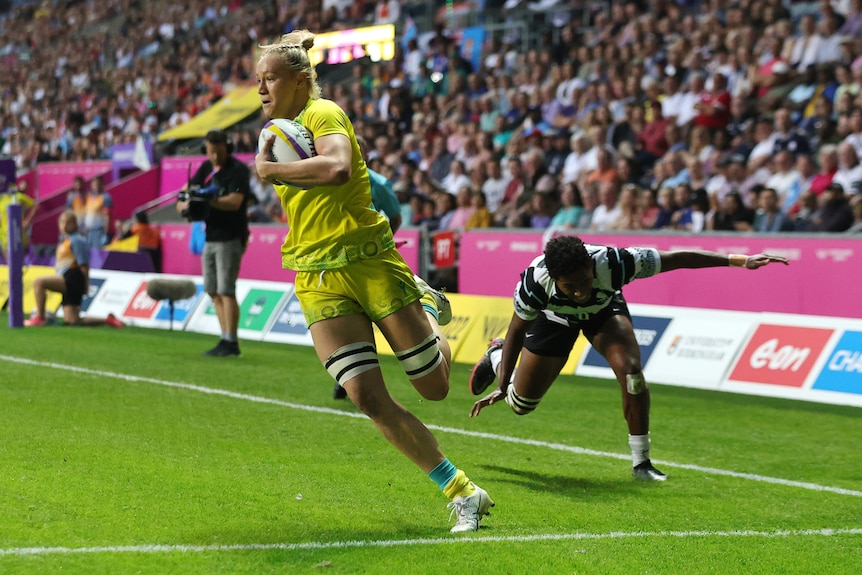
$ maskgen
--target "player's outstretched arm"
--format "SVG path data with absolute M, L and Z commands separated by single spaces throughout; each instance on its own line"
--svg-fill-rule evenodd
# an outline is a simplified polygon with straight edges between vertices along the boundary
M 748 255 L 738 254 L 723 254 L 702 250 L 678 250 L 676 251 L 660 251 L 661 265 L 661 272 L 671 271 L 677 269 L 692 269 L 714 267 L 743 267 L 749 269 L 757 269 L 771 263 L 781 263 L 788 265 L 788 260 L 784 257 L 765 254 Z
M 502 360 L 498 372 L 498 387 L 480 400 L 474 403 L 470 413 L 471 418 L 477 416 L 480 412 L 484 408 L 505 399 L 507 389 L 513 376 L 516 363 L 521 351 L 528 329 L 532 322 L 524 320 L 513 313 L 502 348 Z

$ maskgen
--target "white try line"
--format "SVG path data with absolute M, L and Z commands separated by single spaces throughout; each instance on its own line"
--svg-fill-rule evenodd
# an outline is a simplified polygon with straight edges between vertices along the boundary
M 556 534 L 542 534 L 518 536 L 482 536 L 388 540 L 366 540 L 322 542 L 206 545 L 156 545 L 73 547 L 29 547 L 0 549 L 0 556 L 31 556 L 114 553 L 189 553 L 285 550 L 290 551 L 359 548 L 372 548 L 453 544 L 466 544 L 507 542 L 582 541 L 645 538 L 731 538 L 736 537 L 776 539 L 780 538 L 848 535 L 862 535 L 862 529 L 814 529 L 802 530 L 753 531 L 749 530 L 729 531 L 683 531 L 584 533 Z
M 106 371 L 4 355 L 0 355 L 0 361 L 44 368 L 55 369 L 132 382 L 150 383 L 157 385 L 254 402 L 281 406 L 299 410 L 353 418 L 368 419 L 363 413 L 341 411 L 336 409 L 298 404 L 285 401 L 185 383 Z M 862 497 L 862 491 L 858 491 L 836 487 L 708 467 L 662 460 L 652 460 L 658 464 L 664 466 L 767 483 L 850 496 Z M 625 460 L 630 460 L 630 455 L 595 450 L 558 443 L 554 443 L 429 424 L 425 424 L 428 428 L 437 431 L 505 442 L 533 446 L 584 455 Z

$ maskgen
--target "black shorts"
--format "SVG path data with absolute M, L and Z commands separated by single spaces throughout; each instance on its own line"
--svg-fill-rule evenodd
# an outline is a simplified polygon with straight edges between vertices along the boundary
M 562 324 L 549 320 L 542 312 L 527 332 L 524 347 L 535 355 L 549 357 L 568 357 L 579 335 L 582 330 L 586 338 L 591 342 L 607 319 L 615 315 L 623 315 L 631 319 L 627 305 L 621 294 L 617 293 L 613 297 L 609 305 L 596 314 L 584 321 L 577 322 L 570 326 Z
M 61 306 L 80 306 L 82 302 L 84 295 L 86 295 L 86 282 L 83 272 L 78 268 L 71 268 L 62 274 L 65 282 L 66 289 L 63 295 Z

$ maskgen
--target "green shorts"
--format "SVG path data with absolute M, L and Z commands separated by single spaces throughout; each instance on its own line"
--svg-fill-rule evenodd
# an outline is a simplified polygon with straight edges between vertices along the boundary
M 356 314 L 364 314 L 375 322 L 401 309 L 420 298 L 421 293 L 415 282 L 412 272 L 397 249 L 391 249 L 375 257 L 332 270 L 297 272 L 295 281 L 296 293 L 309 326 L 320 320 Z

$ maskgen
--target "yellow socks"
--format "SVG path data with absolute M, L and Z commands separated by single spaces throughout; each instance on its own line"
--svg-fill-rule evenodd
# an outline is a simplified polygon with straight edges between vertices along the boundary
M 470 480 L 463 471 L 458 470 L 454 478 L 453 477 L 444 488 L 443 493 L 451 500 L 452 500 L 459 496 L 469 496 L 475 494 L 475 488 Z

